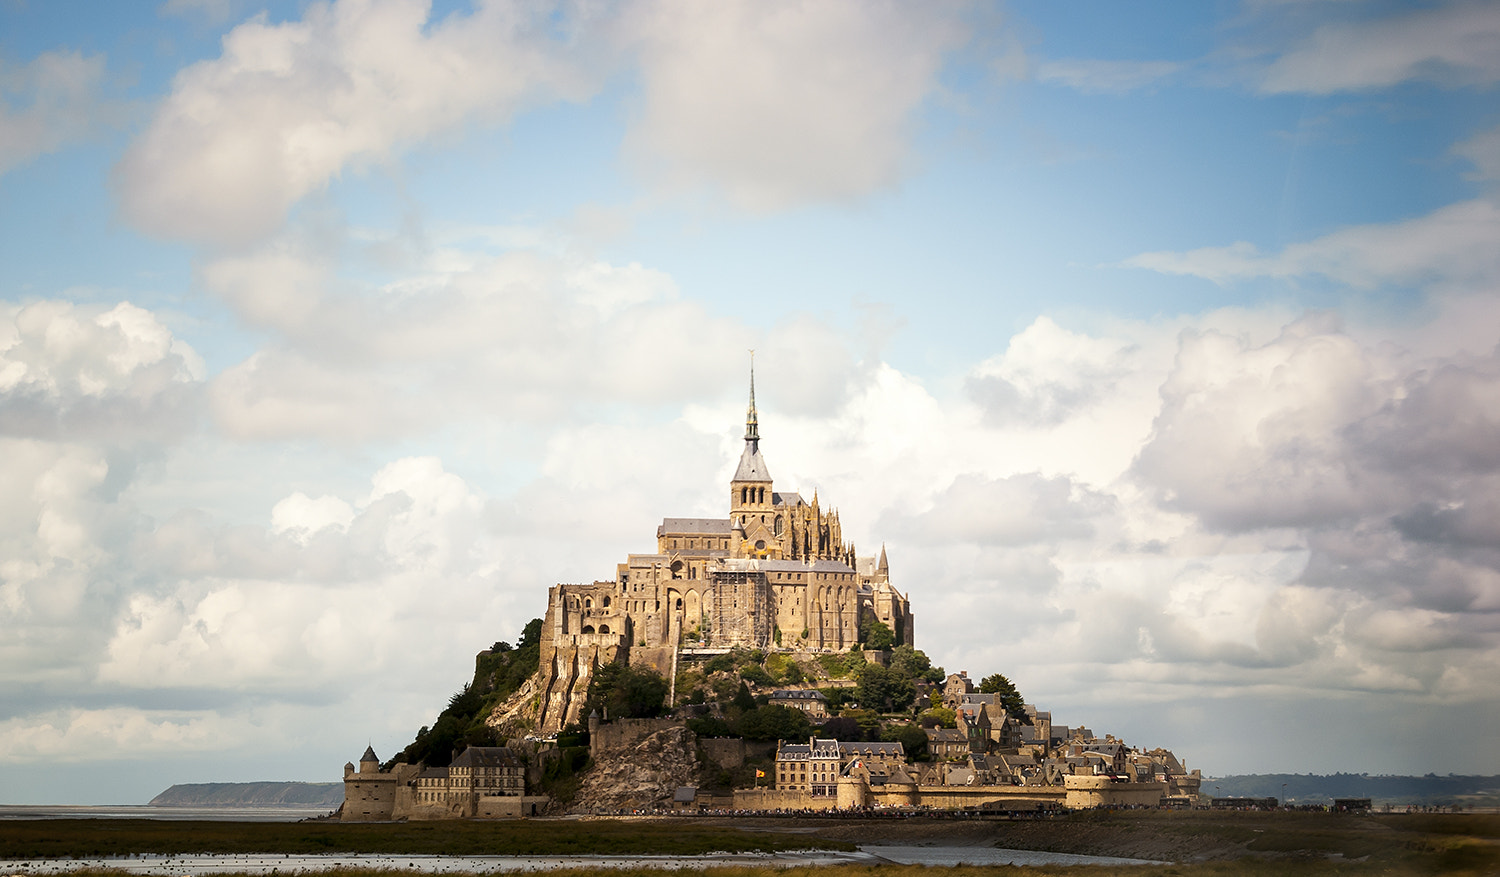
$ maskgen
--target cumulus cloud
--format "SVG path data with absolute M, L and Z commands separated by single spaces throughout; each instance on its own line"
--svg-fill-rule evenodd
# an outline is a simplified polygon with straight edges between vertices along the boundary
M 0 175 L 38 156 L 56 151 L 66 144 L 87 137 L 101 124 L 113 120 L 120 113 L 100 95 L 106 62 L 102 55 L 85 56 L 77 52 L 60 51 L 43 53 L 22 68 L 8 69 L 0 64 Z
M 379 164 L 429 137 L 472 121 L 503 122 L 533 101 L 581 98 L 593 87 L 578 63 L 563 63 L 551 10 L 488 2 L 470 14 L 429 21 L 430 6 L 420 0 L 348 0 L 309 6 L 303 20 L 272 24 L 264 15 L 238 26 L 224 37 L 222 56 L 182 69 L 145 132 L 131 146 L 115 171 L 123 216 L 150 234 L 222 245 L 241 245 L 270 235 L 296 201 L 324 187 L 345 171 Z
M 104 761 L 122 758 L 162 757 L 187 752 L 219 751 L 244 743 L 263 731 L 241 716 L 202 712 L 151 710 L 129 707 L 54 710 L 0 721 L 0 763 Z
M 1480 199 L 1446 206 L 1426 215 L 1400 222 L 1348 227 L 1308 242 L 1289 245 L 1279 253 L 1265 254 L 1248 242 L 1181 252 L 1151 252 L 1126 260 L 1128 265 L 1171 274 L 1198 276 L 1219 283 L 1255 277 L 1289 278 L 1317 274 L 1362 290 L 1383 284 L 1473 283 L 1500 275 L 1500 249 L 1493 244 L 1500 239 L 1500 210 L 1492 200 Z
M 1005 353 L 978 364 L 966 378 L 966 390 L 992 421 L 1000 424 L 1012 418 L 1040 423 L 1059 423 L 1114 391 L 1116 382 L 1129 368 L 1127 361 L 1132 352 L 1128 344 L 1067 331 L 1043 315 L 1011 340 Z
M 665 0 L 636 5 L 621 25 L 627 41 L 638 46 L 644 95 L 627 137 L 627 150 L 648 177 L 671 189 L 707 185 L 721 192 L 733 205 L 752 210 L 770 210 L 814 201 L 851 199 L 895 184 L 912 161 L 910 140 L 916 111 L 935 90 L 945 55 L 966 40 L 960 6 L 841 1 L 815 3 L 738 1 L 706 4 Z
M 1310 37 L 1280 55 L 1265 71 L 1260 87 L 1266 93 L 1304 92 L 1318 94 L 1388 87 L 1405 81 L 1422 80 L 1450 86 L 1487 85 L 1500 80 L 1500 10 L 1488 2 L 1457 2 L 1372 20 L 1338 22 L 1319 27 Z
M 860 383 L 851 337 L 823 321 L 795 316 L 767 330 L 713 315 L 698 302 L 681 300 L 670 276 L 640 264 L 618 265 L 518 248 L 497 257 L 442 249 L 423 269 L 378 287 L 341 281 L 322 257 L 277 242 L 254 253 L 212 260 L 198 270 L 205 285 L 248 319 L 277 331 L 280 338 L 214 378 L 207 393 L 218 426 L 237 438 L 276 439 L 310 436 L 344 442 L 406 435 L 455 418 L 505 416 L 545 422 L 601 398 L 655 404 L 698 401 L 719 396 L 743 372 L 746 347 L 764 350 L 771 369 L 793 375 L 785 401 L 793 411 L 827 409 Z
M 885 520 L 883 529 L 902 532 L 911 538 L 930 543 L 967 542 L 982 546 L 1004 546 L 1082 538 L 1094 535 L 1093 519 L 1114 509 L 1114 497 L 1075 483 L 1063 476 L 1048 478 L 1032 473 L 996 478 L 972 475 L 962 476 L 936 495 L 930 509 L 908 520 Z
M 0 408 L 6 415 L 0 422 L 0 434 L 50 438 L 155 434 L 184 428 L 205 370 L 198 355 L 149 312 L 125 301 L 107 310 L 56 301 L 43 301 L 21 306 L 0 306 Z

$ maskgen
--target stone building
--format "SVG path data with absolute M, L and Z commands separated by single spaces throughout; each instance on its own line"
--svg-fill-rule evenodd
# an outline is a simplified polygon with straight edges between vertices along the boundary
M 341 822 L 354 822 L 481 817 L 510 817 L 536 815 L 550 802 L 546 797 L 525 795 L 525 763 L 513 750 L 503 747 L 468 747 L 446 767 L 433 768 L 397 763 L 388 771 L 381 771 L 372 747 L 366 749 L 357 772 L 352 764 L 344 765 L 345 801 L 339 816 Z
M 552 586 L 542 632 L 540 679 L 523 696 L 539 705 L 531 726 L 547 734 L 579 720 L 578 711 L 594 668 L 615 660 L 651 667 L 671 680 L 683 648 L 702 655 L 737 647 L 794 652 L 843 651 L 858 642 L 861 619 L 881 621 L 892 629 L 898 644 L 913 644 L 914 620 L 907 597 L 894 588 L 884 547 L 878 557 L 858 557 L 854 546 L 844 541 L 838 511 L 824 507 L 816 492 L 809 501 L 797 492 L 778 491 L 761 450 L 752 372 L 743 451 L 729 486 L 727 518 L 666 517 L 656 529 L 656 546 L 651 553 L 631 554 L 616 567 L 614 580 Z

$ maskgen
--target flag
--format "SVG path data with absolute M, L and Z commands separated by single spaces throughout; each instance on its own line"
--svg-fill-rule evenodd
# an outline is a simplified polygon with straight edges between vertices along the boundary
M 755 773 L 757 778 L 762 778 L 766 775 L 764 771 L 757 769 Z

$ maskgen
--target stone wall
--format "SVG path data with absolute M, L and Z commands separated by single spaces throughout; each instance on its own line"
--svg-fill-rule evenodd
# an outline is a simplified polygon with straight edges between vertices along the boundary
M 633 746 L 652 734 L 674 727 L 684 727 L 682 720 L 670 718 L 640 719 L 625 718 L 599 724 L 596 730 L 592 731 L 590 737 L 590 756 L 596 759 L 606 754 L 619 751 Z
M 838 799 L 831 797 L 814 797 L 802 791 L 782 791 L 766 788 L 744 790 L 734 790 L 734 809 L 765 810 L 785 809 L 789 810 L 812 809 L 816 810 L 835 809 L 838 805 Z
M 1117 782 L 1107 775 L 1069 775 L 1064 777 L 1064 786 L 1066 790 L 1065 806 L 1069 809 L 1087 809 L 1110 806 L 1144 806 L 1153 807 L 1158 806 L 1166 788 L 1166 783 Z
M 738 738 L 699 738 L 698 747 L 709 761 L 727 770 L 734 770 L 744 765 L 746 758 L 745 740 Z

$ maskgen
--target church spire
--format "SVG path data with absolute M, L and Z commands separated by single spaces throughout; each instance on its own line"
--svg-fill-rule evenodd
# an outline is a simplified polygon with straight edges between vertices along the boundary
M 747 412 L 745 440 L 758 446 L 758 419 L 755 402 L 754 375 L 754 350 L 751 351 L 749 402 Z

